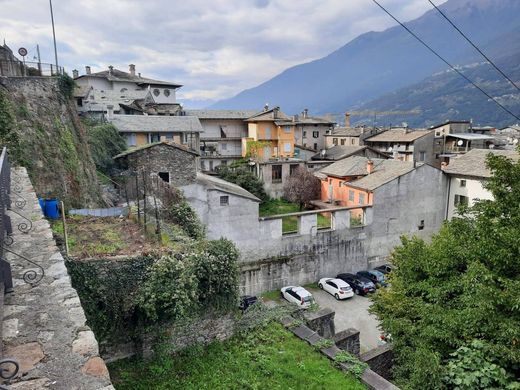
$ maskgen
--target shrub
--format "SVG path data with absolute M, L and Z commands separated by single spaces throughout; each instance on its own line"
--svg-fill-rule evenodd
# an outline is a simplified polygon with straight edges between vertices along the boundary
M 269 198 L 264 189 L 262 181 L 252 172 L 250 170 L 246 162 L 242 161 L 229 166 L 219 166 L 218 173 L 219 177 L 225 180 L 240 186 L 248 191 L 263 201 L 269 200 Z
M 108 176 L 112 174 L 115 164 L 113 157 L 126 149 L 126 143 L 116 128 L 111 124 L 93 124 L 90 122 L 83 122 L 87 125 L 88 133 L 88 140 L 93 160 L 96 166 L 97 170 Z
M 186 233 L 191 237 L 195 239 L 200 239 L 204 237 L 204 228 L 195 212 L 184 198 L 179 201 L 171 204 L 170 209 L 170 216 L 173 222 L 181 226 Z

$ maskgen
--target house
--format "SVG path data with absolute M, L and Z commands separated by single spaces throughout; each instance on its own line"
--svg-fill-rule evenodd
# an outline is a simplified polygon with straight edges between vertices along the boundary
M 377 158 L 386 159 L 390 158 L 389 154 L 381 152 L 373 148 L 366 146 L 346 146 L 337 145 L 313 155 L 311 159 L 314 161 L 336 161 L 352 156 L 363 156 L 369 158 Z
M 241 187 L 223 180 L 214 176 L 207 175 L 200 172 L 196 174 L 196 179 L 193 183 L 180 187 L 184 194 L 187 200 L 194 209 L 202 222 L 206 227 L 207 239 L 217 239 L 224 237 L 236 242 L 241 240 L 246 232 L 252 228 L 252 225 L 258 225 L 259 207 L 260 199 Z
M 79 91 L 89 90 L 87 96 L 80 92 L 75 95 L 77 111 L 81 114 L 86 114 L 100 118 L 107 113 L 107 105 L 113 105 L 115 113 L 126 114 L 157 114 L 162 113 L 166 115 L 173 114 L 181 108 L 176 101 L 176 92 L 182 85 L 172 82 L 158 80 L 142 77 L 140 73 L 136 73 L 135 65 L 130 64 L 128 73 L 109 66 L 107 70 L 92 73 L 90 65 L 85 67 L 85 74 L 80 76 L 77 70 L 73 70 L 74 79 Z M 164 107 L 158 110 L 157 106 Z
M 185 116 L 194 116 L 199 120 L 203 129 L 200 139 L 201 168 L 203 172 L 209 173 L 214 172 L 219 165 L 226 165 L 234 161 L 242 158 L 242 139 L 247 137 L 248 133 L 248 125 L 244 120 L 256 114 L 258 111 L 248 110 L 184 110 Z
M 269 196 L 273 198 L 282 198 L 284 186 L 289 176 L 290 176 L 300 167 L 305 167 L 305 163 L 303 160 L 292 158 L 286 158 L 284 159 L 273 159 L 266 161 L 261 161 L 255 164 L 258 176 L 263 183 L 264 189 Z
M 452 219 L 456 214 L 457 206 L 461 204 L 472 206 L 476 199 L 493 199 L 492 195 L 489 190 L 485 189 L 484 185 L 487 179 L 491 178 L 491 173 L 485 163 L 487 156 L 491 153 L 495 155 L 504 156 L 518 161 L 519 156 L 517 151 L 513 150 L 496 150 L 472 149 L 466 153 L 451 159 L 449 164 L 442 170 L 449 177 L 446 212 L 445 219 Z
M 150 143 L 136 148 L 130 149 L 114 157 L 120 168 L 125 171 L 135 172 L 142 171 L 146 172 L 150 177 L 157 177 L 170 184 L 176 187 L 193 183 L 196 179 L 198 153 L 174 142 L 159 141 L 161 142 Z
M 449 134 L 454 134 L 467 133 L 471 132 L 471 122 L 466 120 L 459 121 L 455 120 L 449 120 L 441 124 L 435 125 L 430 127 L 430 130 L 434 130 L 435 134 L 435 137 L 442 137 Z
M 129 147 L 138 146 L 142 146 L 149 143 L 154 143 L 162 141 L 171 141 L 175 143 L 183 145 L 198 153 L 200 149 L 200 135 L 203 131 L 201 124 L 197 117 L 191 116 L 162 116 L 140 115 L 116 115 L 112 113 L 112 109 L 109 105 L 107 120 L 114 125 L 125 139 Z
M 288 158 L 294 156 L 295 133 L 296 125 L 292 118 L 282 112 L 278 106 L 271 109 L 266 105 L 262 111 L 250 117 L 245 120 L 248 126 L 248 135 L 242 139 L 242 157 L 249 156 L 258 161 L 267 161 L 272 158 Z
M 361 136 L 368 130 L 364 127 L 337 127 L 325 136 L 325 146 L 327 149 L 337 145 L 346 146 L 358 146 L 362 144 Z
M 331 119 L 326 118 L 309 116 L 308 109 L 304 109 L 300 115 L 293 116 L 293 120 L 295 127 L 294 135 L 295 143 L 301 145 L 305 148 L 311 148 L 315 151 L 319 151 L 326 148 L 326 135 L 330 134 L 335 124 Z
M 403 161 L 412 161 L 433 163 L 435 158 L 433 150 L 434 148 L 434 130 L 414 130 L 404 127 L 402 128 L 392 128 L 365 139 L 363 143 L 381 152 L 390 154 L 395 159 Z

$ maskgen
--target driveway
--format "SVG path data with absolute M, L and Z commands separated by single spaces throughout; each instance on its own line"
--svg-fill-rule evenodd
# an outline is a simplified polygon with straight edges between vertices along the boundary
M 335 325 L 336 333 L 349 328 L 354 328 L 360 331 L 360 335 L 361 353 L 365 352 L 378 346 L 379 337 L 381 332 L 378 328 L 379 323 L 375 316 L 369 313 L 368 310 L 371 305 L 370 299 L 366 297 L 355 295 L 351 298 L 346 300 L 338 301 L 331 295 L 324 291 L 317 288 L 308 289 L 313 295 L 316 301 L 321 308 L 329 308 L 335 311 Z

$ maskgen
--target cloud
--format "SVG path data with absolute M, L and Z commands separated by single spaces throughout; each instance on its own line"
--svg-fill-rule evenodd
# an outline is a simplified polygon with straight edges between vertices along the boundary
M 180 98 L 199 100 L 226 98 L 269 79 L 288 67 L 322 57 L 342 46 L 360 34 L 372 30 L 380 31 L 392 25 L 392 21 L 368 0 L 216 0 L 166 1 L 114 0 L 110 1 L 90 0 L 54 0 L 53 4 L 60 63 L 70 71 L 75 68 L 83 72 L 85 64 L 92 66 L 94 71 L 103 69 L 110 65 L 125 71 L 129 63 L 136 63 L 137 71 L 146 76 L 175 81 L 184 85 L 179 94 Z M 29 59 L 36 54 L 35 46 L 39 43 L 43 62 L 54 62 L 50 16 L 47 2 L 30 0 L 0 0 L 0 35 L 14 51 L 24 45 L 30 52 Z M 430 7 L 425 0 L 384 0 L 383 4 L 405 21 L 419 16 Z

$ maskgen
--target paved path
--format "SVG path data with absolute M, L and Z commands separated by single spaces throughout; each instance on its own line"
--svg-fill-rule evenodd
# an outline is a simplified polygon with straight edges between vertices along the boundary
M 371 302 L 369 298 L 355 295 L 354 297 L 346 300 L 338 301 L 330 294 L 317 288 L 315 289 L 309 289 L 319 306 L 323 308 L 327 307 L 335 311 L 335 328 L 337 333 L 348 328 L 354 328 L 360 331 L 360 335 L 361 353 L 365 352 L 378 346 L 379 337 L 381 332 L 378 328 L 378 322 L 377 318 L 368 312 Z
M 6 295 L 5 300 L 2 338 L 4 343 L 3 356 L 15 358 L 20 362 L 20 372 L 9 388 L 15 390 L 51 389 L 62 390 L 84 390 L 113 389 L 105 363 L 99 356 L 98 345 L 93 333 L 86 324 L 86 319 L 76 291 L 72 287 L 63 258 L 55 244 L 48 222 L 43 217 L 34 191 L 25 169 L 12 169 L 11 189 L 12 211 L 8 211 L 12 221 L 13 233 L 12 237 L 13 241 L 7 248 L 29 259 L 44 269 L 45 276 L 41 278 L 42 270 L 24 259 L 9 253 L 6 256 L 12 267 L 14 292 Z M 26 202 L 22 209 L 16 207 L 15 201 L 21 199 L 13 193 L 18 189 Z M 33 285 L 23 280 L 28 270 L 33 270 L 33 282 L 41 280 Z M 15 213 L 24 214 L 30 222 Z M 25 230 L 22 223 L 28 224 Z M 32 229 L 28 230 L 32 222 Z

